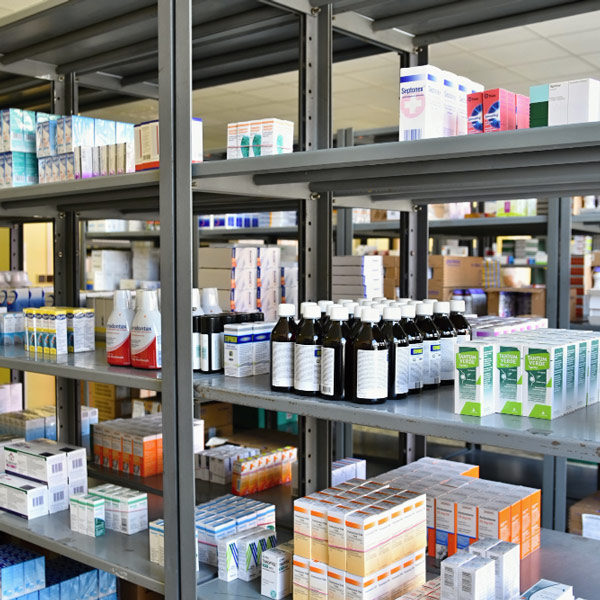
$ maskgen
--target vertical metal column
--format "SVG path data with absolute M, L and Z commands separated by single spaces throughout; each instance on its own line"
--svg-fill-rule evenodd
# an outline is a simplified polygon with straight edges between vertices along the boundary
M 543 459 L 542 507 L 542 527 L 562 531 L 566 531 L 567 498 L 567 462 L 566 458 L 546 455 Z
M 10 271 L 16 271 L 23 270 L 23 224 L 19 223 L 20 224 L 13 224 L 10 228 Z M 11 372 L 11 383 L 24 383 L 24 372 L 12 369 Z
M 196 597 L 196 565 L 194 513 L 195 501 L 194 491 L 193 442 L 192 329 L 191 306 L 192 272 L 192 238 L 191 143 L 191 0 L 163 0 L 158 5 L 160 155 L 160 219 L 162 338 L 162 395 L 166 400 L 163 410 L 165 548 L 165 587 L 167 600 Z
M 560 198 L 548 198 L 548 205 L 546 247 L 546 251 L 548 255 L 546 273 L 546 315 L 549 327 L 553 328 L 557 327 L 558 319 L 558 298 L 560 293 L 559 282 L 560 260 L 559 252 L 560 248 Z M 569 290 L 569 286 L 567 282 L 567 295 Z M 556 290 L 556 293 L 551 293 L 551 290 Z
M 77 114 L 79 111 L 79 105 L 78 84 L 74 73 L 70 73 L 63 75 L 59 75 L 56 79 L 52 80 L 51 91 L 51 111 L 56 114 L 65 115 Z
M 562 328 L 570 328 L 570 248 L 572 225 L 571 208 L 572 200 L 569 196 L 568 198 L 559 198 L 559 243 L 558 266 L 559 270 L 557 292 L 558 300 L 557 323 L 557 327 Z M 547 290 L 551 288 L 546 286 Z
M 328 5 L 314 9 L 311 15 L 300 15 L 299 114 L 299 146 L 302 151 L 330 148 L 332 143 L 331 90 L 332 40 L 332 6 Z M 302 299 L 314 301 L 330 297 L 331 287 L 332 225 L 332 194 L 313 194 L 300 203 L 299 214 L 300 270 L 302 274 L 300 295 Z M 329 421 L 307 417 L 301 419 L 300 465 L 300 495 L 330 486 L 332 451 L 331 444 L 331 425 Z M 317 439 L 319 452 L 317 456 Z

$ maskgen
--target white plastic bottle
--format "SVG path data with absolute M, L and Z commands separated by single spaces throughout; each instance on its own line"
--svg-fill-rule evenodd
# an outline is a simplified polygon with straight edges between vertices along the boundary
M 161 316 L 157 306 L 157 296 L 155 291 L 145 290 L 138 290 L 136 294 L 136 310 L 131 329 L 131 363 L 133 367 L 148 369 L 161 369 Z
M 114 293 L 114 306 L 106 324 L 106 337 L 107 359 L 108 364 L 122 366 L 127 366 L 131 365 L 131 331 L 134 312 L 131 308 L 131 295 L 129 291 L 125 290 L 116 290 Z

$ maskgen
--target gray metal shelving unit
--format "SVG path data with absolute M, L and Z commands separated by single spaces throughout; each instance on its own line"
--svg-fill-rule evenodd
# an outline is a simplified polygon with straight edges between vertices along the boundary
M 0 515 L 0 530 L 112 572 L 165 594 L 168 600 L 197 595 L 195 560 L 192 432 L 193 396 L 299 412 L 301 419 L 299 484 L 302 494 L 329 484 L 333 423 L 366 421 L 406 433 L 426 434 L 432 431 L 471 440 L 496 440 L 502 446 L 546 451 L 544 509 L 545 523 L 559 528 L 566 456 L 591 457 L 598 431 L 584 419 L 556 420 L 546 432 L 543 424 L 490 419 L 481 423 L 453 418 L 445 394 L 378 410 L 341 405 L 329 408 L 319 401 L 269 395 L 263 379 L 230 383 L 221 378 L 194 378 L 191 368 L 191 293 L 196 245 L 192 226 L 194 214 L 256 210 L 299 210 L 301 295 L 306 301 L 329 296 L 332 246 L 332 209 L 361 206 L 402 210 L 398 233 L 402 241 L 402 295 L 426 295 L 426 280 L 414 276 L 426 270 L 428 227 L 424 203 L 538 196 L 552 199 L 546 225 L 551 251 L 547 280 L 559 289 L 568 284 L 568 270 L 559 268 L 559 258 L 567 249 L 571 223 L 566 195 L 592 193 L 600 188 L 600 174 L 595 161 L 600 145 L 600 123 L 475 136 L 351 147 L 351 135 L 338 135 L 338 148 L 332 148 L 331 63 L 393 49 L 403 66 L 427 63 L 427 43 L 593 10 L 594 3 L 527 0 L 508 6 L 483 3 L 469 14 L 449 9 L 439 0 L 422 12 L 381 0 L 237 0 L 233 2 L 178 0 L 104 0 L 101 11 L 94 0 L 81 0 L 76 4 L 59 2 L 0 27 L 0 87 L 6 104 L 69 114 L 106 105 L 125 96 L 159 98 L 161 156 L 171 158 L 156 171 L 0 191 L 0 218 L 7 223 L 41 218 L 54 220 L 56 304 L 75 305 L 80 292 L 79 218 L 160 218 L 163 371 L 149 374 L 106 367 L 101 352 L 53 360 L 0 351 L 0 366 L 57 375 L 57 428 L 62 441 L 76 442 L 80 434 L 77 379 L 161 390 L 163 399 L 165 570 L 148 563 L 144 536 L 85 541 L 69 532 L 64 513 L 29 522 Z M 300 83 L 299 153 L 288 155 L 190 165 L 191 89 L 297 69 Z M 543 551 L 532 557 L 554 567 L 550 576 L 576 577 L 598 586 L 594 568 L 581 569 L 597 551 L 595 543 L 545 531 Z M 256 594 L 255 588 L 239 583 L 225 587 L 214 581 L 199 596 L 239 597 Z M 347 254 L 353 229 L 342 209 L 335 252 Z M 26 101 L 13 91 L 42 87 L 46 98 Z M 568 307 L 557 301 L 550 309 L 552 322 L 562 323 Z M 575 449 L 576 426 L 585 426 L 584 438 Z M 548 549 L 561 546 L 560 560 Z

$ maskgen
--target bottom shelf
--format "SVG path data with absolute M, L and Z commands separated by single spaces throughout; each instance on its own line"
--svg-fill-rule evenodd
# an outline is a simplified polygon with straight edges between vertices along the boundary
M 589 599 L 596 598 L 600 587 L 600 574 L 597 569 L 598 557 L 600 550 L 600 541 L 550 530 L 542 529 L 541 548 L 521 562 L 521 590 L 524 591 L 543 578 L 572 585 L 576 596 Z M 235 599 L 258 600 L 262 597 L 260 593 L 260 579 L 249 582 L 238 580 L 229 583 L 215 579 L 197 587 L 197 600 Z

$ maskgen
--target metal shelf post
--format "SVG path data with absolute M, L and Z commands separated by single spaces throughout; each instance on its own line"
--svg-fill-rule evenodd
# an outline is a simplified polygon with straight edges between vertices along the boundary
M 163 411 L 165 556 L 165 587 L 167 599 L 194 598 L 196 594 L 195 536 L 194 511 L 195 507 L 193 453 L 192 351 L 191 295 L 192 283 L 192 252 L 197 250 L 192 247 L 191 134 L 191 0 L 165 0 L 158 5 L 160 155 L 162 159 L 160 171 L 160 234 L 162 345 L 163 356 L 162 379 Z

